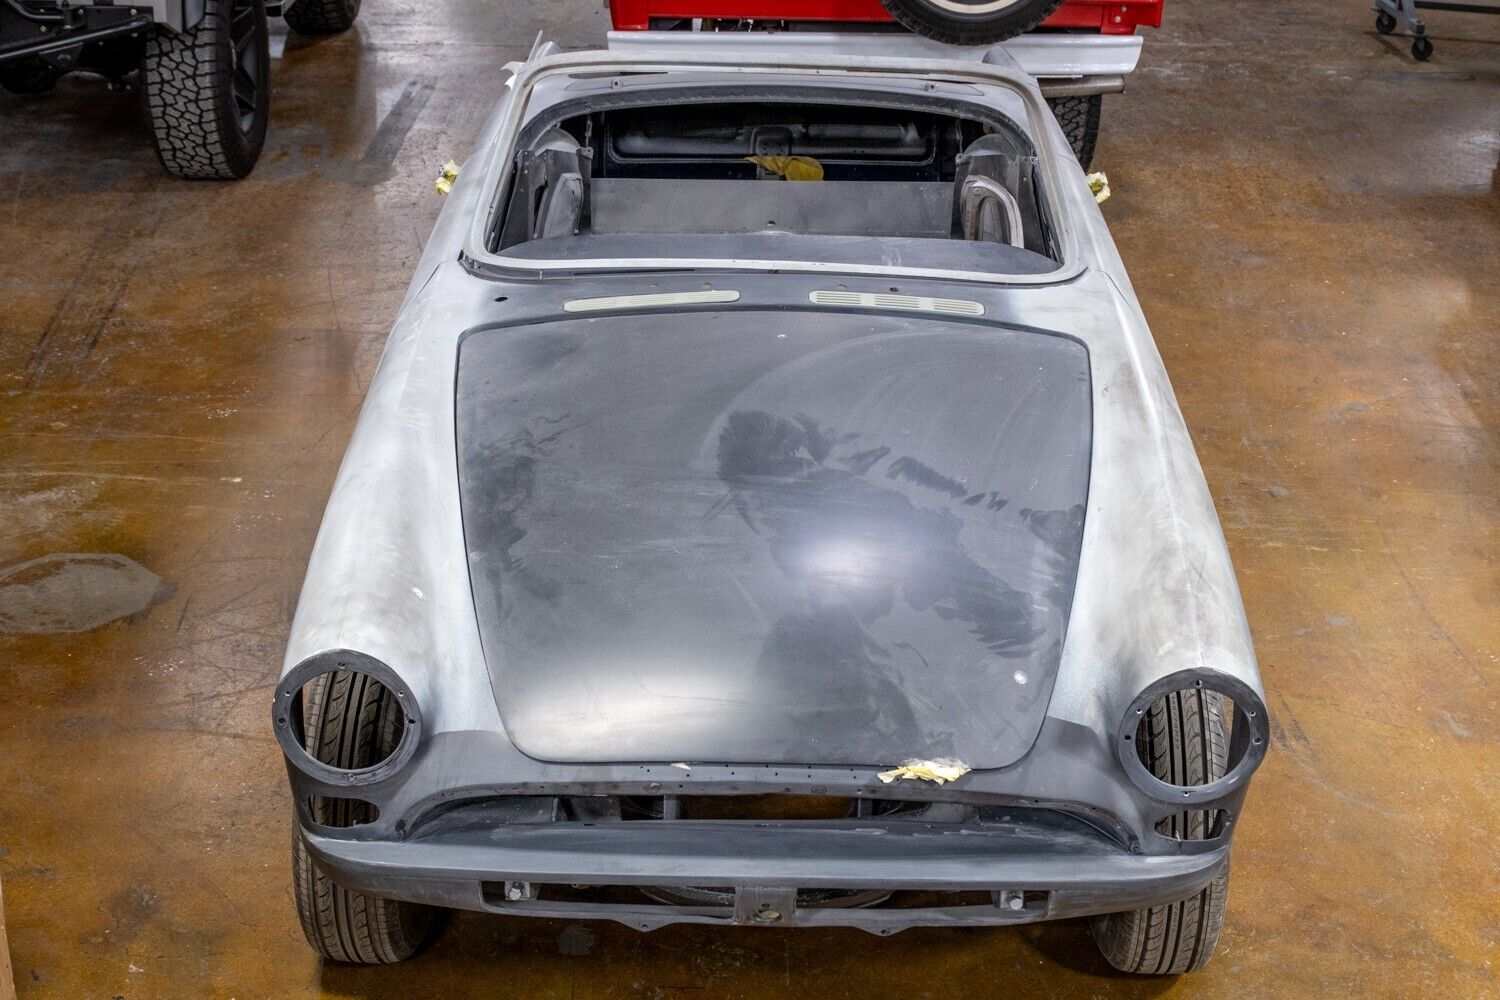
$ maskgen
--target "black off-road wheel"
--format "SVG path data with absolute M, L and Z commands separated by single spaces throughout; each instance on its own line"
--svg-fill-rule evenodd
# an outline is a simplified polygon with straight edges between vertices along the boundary
M 389 964 L 403 961 L 420 951 L 439 930 L 448 912 L 439 908 L 377 897 L 338 886 L 317 868 L 299 832 L 293 842 L 293 875 L 297 910 L 305 936 L 315 951 L 331 961 L 365 964 Z M 318 760 L 339 768 L 356 769 L 372 766 L 387 758 L 399 744 L 406 717 L 391 691 L 365 675 L 345 670 L 317 677 L 304 691 L 303 721 L 306 749 Z M 348 827 L 371 820 L 370 806 L 351 799 L 317 799 L 311 804 L 315 821 L 332 827 Z
M 62 74 L 55 67 L 39 58 L 32 57 L 12 60 L 0 64 L 0 88 L 17 95 L 34 96 L 51 91 Z
M 946 43 L 958 45 L 980 45 L 1000 42 L 1029 30 L 1037 25 L 1061 5 L 1062 0 L 882 0 L 883 4 L 896 20 L 913 32 Z
M 269 100 L 269 39 L 263 0 L 205 0 L 204 17 L 193 29 L 174 34 L 161 29 L 148 40 L 142 71 L 143 90 L 158 155 L 164 167 L 175 176 L 190 179 L 237 179 L 248 175 L 259 157 L 266 135 Z
M 1228 863 L 1210 884 L 1190 897 L 1168 904 L 1094 918 L 1091 929 L 1097 944 L 1112 966 L 1126 972 L 1157 975 L 1178 974 L 1201 969 L 1214 954 L 1222 927 L 1227 897 Z M 1180 786 L 1197 786 L 1224 776 L 1228 753 L 1223 700 L 1218 695 L 1200 688 L 1167 694 L 1153 705 L 1141 728 L 1136 747 L 1144 764 L 1161 780 Z M 1213 813 L 1198 809 L 1173 816 L 1164 832 L 1179 839 L 1207 839 L 1212 831 Z
M 1047 101 L 1060 124 L 1078 161 L 1086 172 L 1090 169 L 1097 142 L 1102 115 L 1102 95 L 1051 98 Z
M 283 16 L 287 24 L 294 30 L 304 34 L 321 35 L 338 33 L 346 30 L 352 25 L 360 10 L 361 0 L 299 0 L 284 10 Z

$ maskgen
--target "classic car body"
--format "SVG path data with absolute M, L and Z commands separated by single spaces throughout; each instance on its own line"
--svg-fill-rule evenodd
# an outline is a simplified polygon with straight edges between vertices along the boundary
M 397 320 L 336 483 L 310 562 L 273 711 L 294 794 L 300 852 L 347 897 L 540 916 L 611 918 L 644 930 L 675 922 L 853 926 L 884 934 L 914 925 L 1003 924 L 1167 907 L 1222 881 L 1248 781 L 1267 747 L 1267 718 L 1244 613 L 1215 511 L 1165 372 L 1099 210 L 1033 79 L 1010 63 L 860 58 L 812 52 L 719 55 L 710 46 L 539 55 L 518 67 L 443 210 Z M 1173 697 L 1213 711 L 1216 766 L 1174 783 L 1151 769 L 1143 720 Z M 335 677 L 384 693 L 381 752 L 358 759 L 321 752 L 335 723 L 308 720 L 309 691 Z M 951 783 L 879 778 L 896 765 L 936 759 L 969 769 Z M 826 176 L 817 183 L 776 180 L 774 156 L 810 156 Z M 334 957 L 389 961 L 395 952 L 323 949 Z M 344 719 L 345 743 L 374 721 Z M 1142 972 L 1188 968 L 1164 957 Z

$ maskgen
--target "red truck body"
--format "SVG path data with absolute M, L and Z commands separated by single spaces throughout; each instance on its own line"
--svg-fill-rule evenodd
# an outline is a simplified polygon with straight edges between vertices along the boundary
M 648 30 L 653 19 L 676 18 L 702 18 L 882 23 L 893 19 L 878 0 L 610 0 L 613 25 L 616 30 Z M 1107 2 L 1092 0 L 1067 0 L 1063 5 L 1043 22 L 1042 27 L 1089 30 L 1106 34 L 1132 34 L 1137 26 L 1160 27 L 1164 0 L 1114 0 Z

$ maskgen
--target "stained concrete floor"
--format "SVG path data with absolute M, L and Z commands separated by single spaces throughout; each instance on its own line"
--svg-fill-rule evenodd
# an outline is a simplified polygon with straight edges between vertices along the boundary
M 369 0 L 355 32 L 321 42 L 292 38 L 276 63 L 273 132 L 257 173 L 242 184 L 182 184 L 159 173 L 131 98 L 76 80 L 41 101 L 0 96 L 0 586 L 0 629 L 74 627 L 125 614 L 88 632 L 0 635 L 0 864 L 21 997 L 712 997 L 1495 996 L 1500 904 L 1496 666 L 1500 608 L 1496 563 L 1500 444 L 1500 20 L 1432 13 L 1438 55 L 1424 66 L 1375 33 L 1362 3 L 1174 1 L 1127 96 L 1110 99 L 1099 157 L 1116 191 L 1106 208 L 1191 425 L 1235 557 L 1278 729 L 1238 834 L 1227 928 L 1215 963 L 1193 978 L 1132 981 L 1108 973 L 1079 922 L 1012 930 L 914 931 L 886 940 L 851 931 L 657 931 L 460 915 L 432 950 L 399 969 L 320 967 L 300 938 L 289 889 L 289 802 L 267 709 L 300 576 L 329 486 L 394 311 L 439 204 L 429 189 L 437 164 L 464 151 L 510 60 L 523 55 L 539 28 L 570 45 L 594 42 L 607 21 L 596 0 L 555 2 Z

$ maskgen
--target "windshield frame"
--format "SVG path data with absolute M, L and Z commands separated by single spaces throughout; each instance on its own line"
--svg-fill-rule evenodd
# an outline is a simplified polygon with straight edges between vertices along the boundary
M 618 52 L 588 51 L 547 56 L 521 66 L 506 85 L 510 91 L 495 142 L 481 152 L 484 177 L 479 208 L 472 219 L 461 262 L 477 275 L 541 278 L 587 272 L 651 272 L 695 270 L 819 273 L 943 279 L 1003 285 L 1049 285 L 1069 281 L 1083 271 L 1076 220 L 1060 190 L 1059 156 L 1044 139 L 1049 109 L 1021 71 L 997 65 L 929 60 L 884 59 L 877 64 L 869 58 L 788 54 L 769 64 L 746 63 L 745 54 L 670 53 L 630 56 Z M 983 99 L 987 88 L 1000 88 L 1018 98 L 1025 110 L 1028 121 L 1016 123 L 1035 148 L 1042 179 L 1040 198 L 1051 224 L 1060 260 L 1056 269 L 1040 274 L 1008 273 L 810 260 L 666 257 L 532 258 L 490 250 L 491 239 L 506 207 L 518 141 L 532 119 L 584 95 L 568 89 L 568 80 L 594 85 L 597 93 L 610 94 L 626 87 L 648 105 L 651 92 L 704 84 L 704 73 L 726 89 L 768 86 L 776 89 L 857 87 L 874 95 L 942 97 L 980 120 L 1004 114 Z M 537 102 L 539 86 L 550 92 Z M 697 73 L 698 79 L 683 80 L 681 75 Z

